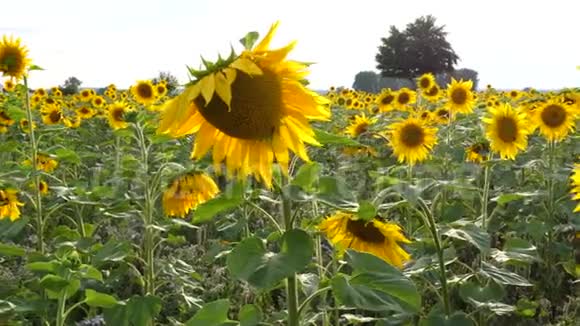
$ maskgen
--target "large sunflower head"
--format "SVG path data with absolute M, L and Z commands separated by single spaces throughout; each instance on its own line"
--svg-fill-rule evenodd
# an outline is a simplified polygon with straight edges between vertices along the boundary
M 462 80 L 458 81 L 452 78 L 451 84 L 448 85 L 447 90 L 447 106 L 452 112 L 463 113 L 467 114 L 472 112 L 475 103 L 474 96 L 472 91 L 473 83 L 471 80 L 465 81 Z
M 354 116 L 354 118 L 346 128 L 346 133 L 354 138 L 356 138 L 362 134 L 368 131 L 368 128 L 373 124 L 377 122 L 377 118 L 368 118 L 363 112 L 362 114 Z
M 417 79 L 417 87 L 423 91 L 424 92 L 429 91 L 432 87 L 437 86 L 435 79 L 435 76 L 431 73 L 426 73 L 422 75 Z
M 202 157 L 212 148 L 214 166 L 217 171 L 221 171 L 221 163 L 225 162 L 228 177 L 253 175 L 270 187 L 272 178 L 272 162 L 277 161 L 285 172 L 288 170 L 289 151 L 293 152 L 305 161 L 309 160 L 305 144 L 319 145 L 314 133 L 307 120 L 327 120 L 330 116 L 329 103 L 326 98 L 306 88 L 304 80 L 308 73 L 308 65 L 300 62 L 287 60 L 287 56 L 294 47 L 294 41 L 283 48 L 273 50 L 268 48 L 278 24 L 276 22 L 261 42 L 253 48 L 250 44 L 246 44 L 246 50 L 239 55 L 232 54 L 229 58 L 219 60 L 215 63 L 206 63 L 206 71 L 189 71 L 197 79 L 185 88 L 183 93 L 165 103 L 158 131 L 177 137 L 189 134 L 196 134 L 192 158 L 197 159 Z
M 0 220 L 5 219 L 3 218 L 8 218 L 12 221 L 17 220 L 20 216 L 20 211 L 19 207 L 25 205 L 18 200 L 18 193 L 15 189 L 7 188 L 0 188 Z
M 355 250 L 372 254 L 399 268 L 403 267 L 403 264 L 410 259 L 410 255 L 401 247 L 400 243 L 408 243 L 412 242 L 403 234 L 401 227 L 396 224 L 385 222 L 378 218 L 367 221 L 360 219 L 355 215 L 351 213 L 339 211 L 322 221 L 318 227 L 338 250 L 339 254 L 350 248 Z
M 48 125 L 52 125 L 57 124 L 61 121 L 63 117 L 61 107 L 57 104 L 56 103 L 50 104 L 45 103 L 42 107 L 41 110 L 42 120 L 44 124 Z
M 572 188 L 571 192 L 573 195 L 573 200 L 580 200 L 580 164 L 576 164 L 573 173 L 571 177 Z M 580 212 L 580 203 L 579 203 L 574 210 L 574 212 Z
M 12 79 L 8 79 L 4 81 L 3 87 L 4 91 L 8 92 L 12 92 L 16 89 L 16 85 L 17 85 Z
M 185 217 L 190 211 L 206 201 L 215 197 L 220 192 L 212 178 L 205 174 L 200 172 L 191 172 L 174 179 L 163 194 L 163 206 L 166 216 L 172 216 Z
M 399 162 L 405 162 L 411 165 L 424 161 L 430 156 L 430 152 L 437 141 L 436 135 L 437 129 L 427 125 L 420 118 L 410 117 L 402 121 L 394 123 L 389 126 L 388 137 L 394 154 L 397 158 Z
M 441 90 L 439 86 L 435 84 L 436 85 L 434 85 L 428 89 L 422 92 L 422 96 L 426 98 L 429 102 L 437 102 L 441 97 L 443 92 Z
M 18 38 L 14 39 L 11 35 L 9 39 L 5 34 L 0 42 L 0 72 L 2 72 L 4 76 L 9 76 L 18 80 L 22 78 L 26 73 L 26 71 L 31 61 L 27 56 L 28 52 L 27 48 L 19 43 L 22 41 Z
M 387 88 L 388 89 L 383 89 L 381 93 L 377 99 L 376 98 L 376 103 L 378 106 L 381 112 L 386 112 L 390 111 L 394 109 L 394 104 L 396 97 L 396 93 Z
M 141 80 L 131 87 L 131 92 L 133 96 L 137 102 L 144 105 L 148 105 L 152 104 L 156 101 L 157 97 L 157 91 L 153 84 L 148 80 Z
M 404 87 L 403 87 L 396 92 L 396 97 L 394 101 L 394 104 L 397 109 L 402 110 L 407 110 L 409 105 L 415 104 L 416 100 L 416 92 L 408 88 Z
M 107 117 L 109 124 L 114 130 L 126 128 L 129 125 L 126 121 L 125 115 L 129 110 L 128 105 L 124 102 L 114 102 L 107 107 Z
M 519 112 L 512 108 L 510 104 L 503 104 L 503 105 L 489 109 L 490 116 L 483 118 L 486 132 L 486 137 L 490 143 L 491 150 L 499 153 L 502 159 L 514 159 L 518 152 L 526 149 L 527 145 L 527 138 L 530 131 L 527 120 L 524 113 Z
M 561 141 L 575 128 L 575 114 L 572 107 L 561 99 L 553 98 L 534 110 L 533 118 L 536 127 L 539 127 L 539 132 L 550 141 Z

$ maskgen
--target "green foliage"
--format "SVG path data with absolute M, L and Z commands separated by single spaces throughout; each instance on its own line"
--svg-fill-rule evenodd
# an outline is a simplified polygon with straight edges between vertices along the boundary
M 69 77 L 60 88 L 64 96 L 65 95 L 72 95 L 77 94 L 82 83 L 78 78 L 74 77 Z
M 439 73 L 452 71 L 459 58 L 455 53 L 448 41 L 445 39 L 447 34 L 444 30 L 444 26 L 436 26 L 434 17 L 429 15 L 424 17 L 417 18 L 413 23 L 409 23 L 404 31 L 400 31 L 394 26 L 390 26 L 389 37 L 381 39 L 382 43 L 379 47 L 379 52 L 376 56 L 377 68 L 381 71 L 381 75 L 385 77 L 392 77 L 413 78 L 425 73 L 430 72 L 435 74 Z

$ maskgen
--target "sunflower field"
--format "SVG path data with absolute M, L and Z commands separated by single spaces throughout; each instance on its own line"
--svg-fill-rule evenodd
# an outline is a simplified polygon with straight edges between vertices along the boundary
M 474 90 L 471 81 L 455 80 L 439 86 L 431 73 L 416 77 L 416 88 L 383 89 L 378 95 L 334 86 L 322 94 L 308 88 L 309 64 L 288 59 L 295 43 L 276 49 L 269 47 L 278 23 L 261 39 L 255 31 L 241 39 L 242 47 L 198 69 L 188 68 L 192 81 L 171 93 L 165 81 L 137 80 L 127 91 L 110 84 L 103 92 L 83 88 L 76 94 L 64 96 L 59 88 L 31 89 L 27 82 L 43 72 L 20 39 L 8 35 L 0 39 L 0 70 L 3 84 L 0 101 L 0 325 L 174 325 L 197 326 L 238 325 L 578 325 L 580 318 L 580 202 L 580 136 L 577 131 L 580 114 L 580 89 L 547 90 Z

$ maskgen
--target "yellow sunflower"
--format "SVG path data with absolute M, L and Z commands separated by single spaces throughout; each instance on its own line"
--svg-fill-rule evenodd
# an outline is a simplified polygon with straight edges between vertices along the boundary
M 394 102 L 394 105 L 397 109 L 402 110 L 407 110 L 408 105 L 414 104 L 416 101 L 416 92 L 405 87 L 403 87 L 396 92 L 396 98 Z
M 156 89 L 153 84 L 148 80 L 137 81 L 137 83 L 131 87 L 131 92 L 133 96 L 137 102 L 146 106 L 152 104 L 156 101 L 157 95 Z
M 106 103 L 105 99 L 101 96 L 96 95 L 96 96 L 93 97 L 91 101 L 92 105 L 96 108 L 102 108 Z
M 3 85 L 3 87 L 4 91 L 8 92 L 12 92 L 14 91 L 16 87 L 16 83 L 12 80 L 10 79 L 6 79 Z
M 272 163 L 276 160 L 284 172 L 288 171 L 289 149 L 305 161 L 309 161 L 305 144 L 319 145 L 314 133 L 307 120 L 327 120 L 330 116 L 329 103 L 326 98 L 306 88 L 303 82 L 308 73 L 308 66 L 300 62 L 287 60 L 286 57 L 294 47 L 294 42 L 280 49 L 270 50 L 269 45 L 277 27 L 277 23 L 272 26 L 264 39 L 252 50 L 245 50 L 241 55 L 217 62 L 210 71 L 196 72 L 199 78 L 185 89 L 183 93 L 165 103 L 158 131 L 177 137 L 196 133 L 192 159 L 202 158 L 213 146 L 213 160 L 216 171 L 220 171 L 221 164 L 224 160 L 229 177 L 236 175 L 241 178 L 250 175 L 255 176 L 270 188 L 272 184 Z
M 167 89 L 166 83 L 159 83 L 154 86 L 156 91 L 157 98 L 161 98 L 166 95 L 168 90 Z
M 6 218 L 10 218 L 11 221 L 17 220 L 20 216 L 20 211 L 19 207 L 25 205 L 18 200 L 18 192 L 14 189 L 7 188 L 9 189 L 0 189 L 0 220 Z
M 526 149 L 527 145 L 527 139 L 529 132 L 528 123 L 524 113 L 519 112 L 512 108 L 510 104 L 502 104 L 504 105 L 488 109 L 491 115 L 482 119 L 485 125 L 486 137 L 490 143 L 491 150 L 499 153 L 502 159 L 514 159 L 518 152 Z
M 1 124 L 9 126 L 15 123 L 15 121 L 10 117 L 6 111 L 2 110 L 0 110 L 0 122 Z
M 46 97 L 48 95 L 45 89 L 41 88 L 39 88 L 34 91 L 33 95 L 38 96 L 42 98 Z
M 5 34 L 0 42 L 0 72 L 2 72 L 4 76 L 9 76 L 17 80 L 21 79 L 26 73 L 27 68 L 30 64 L 30 59 L 27 57 L 28 51 L 26 47 L 20 44 L 20 38 L 13 39 L 12 35 L 9 39 Z
M 487 160 L 488 159 L 489 151 L 489 146 L 488 144 L 484 142 L 479 142 L 481 143 L 477 143 L 473 144 L 466 149 L 466 161 L 471 162 L 477 163 L 481 163 Z
M 436 85 L 435 76 L 431 73 L 426 73 L 422 75 L 417 79 L 417 86 L 420 90 L 424 92 L 428 91 L 433 87 L 438 85 Z
M 386 112 L 390 111 L 394 109 L 394 102 L 396 98 L 396 93 L 392 91 L 390 90 L 392 89 L 383 89 L 381 93 L 377 99 L 376 98 L 376 103 L 378 106 L 381 112 Z
M 580 200 L 580 164 L 576 164 L 573 173 L 571 177 L 572 188 L 571 192 L 574 196 L 573 195 L 573 200 Z M 574 212 L 580 212 L 580 204 L 578 204 L 574 210 Z
M 512 90 L 510 91 L 505 93 L 505 95 L 513 101 L 516 101 L 522 97 L 524 93 L 517 90 Z
M 368 118 L 363 112 L 362 114 L 354 116 L 354 118 L 346 129 L 346 134 L 348 134 L 354 138 L 356 138 L 362 134 L 368 131 L 368 128 L 373 124 L 377 122 L 377 118 Z
M 19 123 L 20 127 L 23 132 L 28 133 L 30 132 L 30 128 L 31 126 L 33 130 L 36 128 L 36 123 L 34 123 L 33 121 L 32 126 L 29 125 L 29 121 L 26 119 L 21 119 Z
M 90 102 L 94 95 L 94 93 L 92 90 L 88 89 L 84 89 L 80 91 L 80 100 L 84 102 Z
M 38 169 L 43 171 L 49 173 L 55 170 L 58 165 L 58 162 L 50 157 L 49 155 L 40 153 L 37 156 L 37 167 Z M 30 160 L 26 160 L 24 164 L 30 165 Z
M 82 120 L 80 116 L 79 117 L 76 113 L 72 115 L 63 116 L 63 124 L 68 128 L 75 129 L 79 127 L 80 127 L 81 121 Z
M 451 112 L 456 113 L 462 113 L 467 114 L 472 112 L 475 104 L 473 92 L 472 91 L 473 83 L 471 80 L 465 81 L 462 80 L 458 81 L 452 78 L 452 82 L 448 85 L 447 90 L 447 106 Z
M 402 121 L 394 123 L 389 126 L 388 136 L 390 145 L 393 149 L 393 153 L 397 158 L 399 162 L 405 162 L 413 166 L 418 162 L 422 162 L 428 158 L 433 147 L 437 142 L 436 134 L 438 129 L 427 126 L 420 118 L 410 117 Z
M 51 125 L 58 124 L 62 119 L 62 112 L 60 106 L 56 104 L 46 104 L 42 106 L 41 111 L 42 119 L 43 123 L 47 125 Z
M 200 172 L 193 172 L 181 176 L 175 179 L 163 193 L 163 205 L 164 211 L 167 216 L 177 216 L 183 218 L 193 209 L 210 199 L 214 198 L 220 192 L 212 178 L 205 174 Z
M 533 119 L 535 123 L 535 126 L 539 127 L 539 132 L 546 138 L 551 141 L 560 141 L 567 137 L 570 132 L 574 130 L 575 124 L 575 115 L 571 106 L 559 99 L 551 99 L 534 110 Z
M 95 111 L 91 108 L 87 106 L 82 106 L 78 108 L 75 111 L 78 116 L 83 119 L 88 119 L 94 116 L 95 115 Z
M 338 250 L 339 254 L 343 254 L 345 250 L 350 248 L 362 252 L 369 253 L 376 256 L 397 267 L 402 268 L 404 263 L 410 259 L 410 255 L 401 247 L 400 243 L 408 243 L 412 242 L 403 234 L 401 227 L 393 223 L 384 222 L 377 217 L 372 220 L 367 222 L 357 218 L 354 214 L 340 211 L 322 221 L 318 227 Z
M 123 102 L 116 102 L 109 105 L 107 109 L 107 116 L 109 124 L 114 130 L 126 128 L 128 124 L 125 119 L 125 115 L 129 110 L 128 105 Z
M 438 85 L 434 85 L 427 90 L 422 92 L 422 96 L 428 100 L 430 102 L 436 102 L 442 97 L 442 93 L 443 93 Z

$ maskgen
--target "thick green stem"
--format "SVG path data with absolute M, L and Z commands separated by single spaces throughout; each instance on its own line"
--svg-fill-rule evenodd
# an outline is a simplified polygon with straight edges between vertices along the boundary
M 488 214 L 489 189 L 490 187 L 490 170 L 491 168 L 489 164 L 487 164 L 484 169 L 484 181 L 482 199 L 481 205 L 482 209 L 482 228 L 485 232 L 487 230 Z
M 550 140 L 549 145 L 549 160 L 548 165 L 549 163 L 548 171 L 549 169 L 548 184 L 548 201 L 547 203 L 550 222 L 554 222 L 554 177 L 555 173 L 554 169 L 555 153 L 555 142 Z
M 31 152 L 31 159 L 33 171 L 33 177 L 35 188 L 35 202 L 34 204 L 36 208 L 36 228 L 38 241 L 37 248 L 38 252 L 42 255 L 45 253 L 43 229 L 44 229 L 43 221 L 41 196 L 40 189 L 40 179 L 37 159 L 38 153 L 38 146 L 33 126 L 33 118 L 30 103 L 30 97 L 28 87 L 27 77 L 24 77 L 25 95 L 25 106 L 28 123 Z
M 299 326 L 298 301 L 297 284 L 295 275 L 287 277 L 287 294 L 288 316 L 288 326 Z M 291 201 L 284 189 L 282 189 L 282 202 L 283 214 L 285 225 L 286 232 L 287 232 L 293 229 L 292 213 L 291 208 Z
M 65 311 L 66 305 L 66 297 L 67 293 L 66 289 L 62 289 L 58 299 L 56 317 L 56 326 L 63 326 L 65 325 L 66 315 L 67 315 Z
M 148 172 L 148 167 L 149 155 L 143 128 L 140 124 L 135 125 L 139 142 L 143 173 L 142 178 L 144 185 L 144 196 L 143 217 L 145 228 L 144 251 L 146 265 L 145 282 L 145 289 L 147 294 L 151 295 L 155 295 L 155 270 L 154 251 L 155 247 L 154 238 L 154 228 L 152 227 L 154 222 L 153 215 L 153 203 Z
M 317 266 L 318 276 L 321 281 L 325 276 L 323 256 L 322 245 L 322 236 L 318 233 L 315 238 L 315 251 Z M 326 306 L 326 290 L 322 298 L 323 304 L 321 308 L 322 318 L 322 326 L 329 326 L 329 320 L 327 315 Z M 319 214 L 318 210 L 318 206 L 316 201 L 312 201 L 312 208 L 313 218 L 317 218 Z M 301 306 L 299 309 L 299 314 L 301 311 L 301 309 L 305 304 L 306 301 L 301 304 Z

